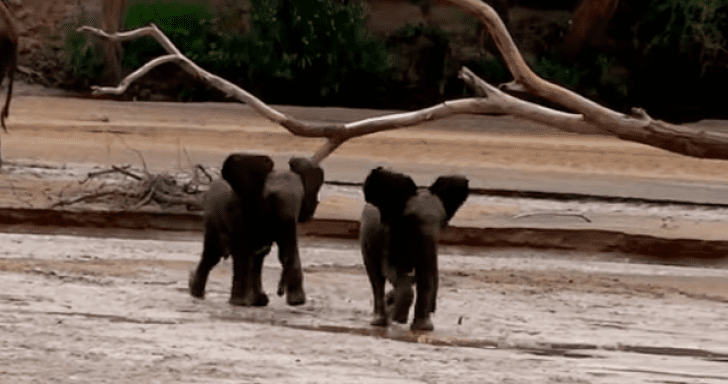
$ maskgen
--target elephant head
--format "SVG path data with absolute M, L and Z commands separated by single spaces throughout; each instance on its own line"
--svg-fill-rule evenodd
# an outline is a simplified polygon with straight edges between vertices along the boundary
M 364 190 L 365 200 L 379 209 L 382 223 L 389 225 L 396 225 L 404 219 L 411 216 L 422 216 L 422 222 L 437 223 L 441 229 L 446 225 L 466 199 L 469 193 L 468 180 L 463 176 L 457 175 L 441 176 L 425 191 L 418 191 L 414 181 L 408 176 L 379 167 L 371 171 L 364 183 Z M 427 196 L 436 197 L 438 200 L 433 200 Z
M 261 201 L 268 178 L 274 167 L 273 161 L 268 156 L 237 153 L 229 155 L 223 164 L 221 173 L 223 178 L 244 203 L 254 208 L 262 206 Z M 303 194 L 298 215 L 298 222 L 305 222 L 312 217 L 318 204 L 318 193 L 324 181 L 324 172 L 317 164 L 306 158 L 294 157 L 289 160 L 290 171 L 299 176 L 303 186 Z
M 313 215 L 318 204 L 318 193 L 324 181 L 324 172 L 317 164 L 306 158 L 293 157 L 289 161 L 290 170 L 300 176 L 304 187 L 304 194 L 298 219 L 299 222 L 304 222 L 310 219 Z
M 239 197 L 244 204 L 248 204 L 253 207 L 258 207 L 262 198 L 262 192 L 264 188 L 267 177 L 273 170 L 274 164 L 270 157 L 263 155 L 258 155 L 237 153 L 229 155 L 223 164 L 221 172 L 222 177 Z
M 379 208 L 382 223 L 389 224 L 396 218 L 402 216 L 407 200 L 416 194 L 417 187 L 412 179 L 405 175 L 389 171 L 381 167 L 378 167 L 370 172 L 365 181 L 363 189 L 366 201 Z

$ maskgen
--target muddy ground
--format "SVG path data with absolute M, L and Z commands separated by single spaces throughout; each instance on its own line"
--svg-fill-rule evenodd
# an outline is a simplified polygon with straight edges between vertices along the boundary
M 441 260 L 441 284 L 434 333 L 411 334 L 406 327 L 395 325 L 386 333 L 367 325 L 371 315 L 370 291 L 355 242 L 304 241 L 303 251 L 308 302 L 301 307 L 289 307 L 273 293 L 280 269 L 274 256 L 267 259 L 264 286 L 272 301 L 267 308 L 242 308 L 229 306 L 230 264 L 224 262 L 215 269 L 204 300 L 192 299 L 186 291 L 186 276 L 201 251 L 199 241 L 127 240 L 34 235 L 1 235 L 0 268 L 0 331 L 3 335 L 0 362 L 1 382 L 16 383 L 222 383 L 372 383 L 683 383 L 714 383 L 727 381 L 728 357 L 728 270 L 621 263 L 608 256 L 529 251 L 444 248 Z
M 728 269 L 723 265 L 704 266 L 697 261 L 681 267 L 633 262 L 632 255 L 482 248 L 443 247 L 441 259 L 441 287 L 433 333 L 413 334 L 403 325 L 384 331 L 367 326 L 371 316 L 371 296 L 356 242 L 303 238 L 302 253 L 308 302 L 300 307 L 289 307 L 273 293 L 280 268 L 274 255 L 266 260 L 264 285 L 272 300 L 267 308 L 229 307 L 230 264 L 222 263 L 213 273 L 205 300 L 192 299 L 186 291 L 187 273 L 200 256 L 199 234 L 180 234 L 164 240 L 151 240 L 146 232 L 128 232 L 122 240 L 100 230 L 93 237 L 0 233 L 0 382 L 17 383 L 327 383 L 615 383 L 714 383 L 728 381 Z M 197 162 L 215 168 L 230 150 L 251 149 L 285 156 L 313 151 L 319 141 L 294 139 L 237 105 L 189 105 L 133 103 L 19 96 L 12 108 L 9 134 L 2 135 L 4 156 L 13 171 L 2 172 L 2 206 L 46 208 L 62 193 L 70 193 L 90 171 L 114 164 L 145 162 L 149 170 L 175 172 Z M 578 137 L 511 122 L 462 119 L 436 125 L 376 135 L 347 143 L 323 164 L 329 175 L 363 176 L 372 163 L 408 164 L 426 177 L 453 170 L 465 172 L 476 167 L 497 167 L 507 172 L 528 171 L 548 182 L 551 172 L 566 172 L 578 177 L 603 177 L 612 180 L 678 180 L 685 183 L 723 185 L 727 168 L 724 163 L 690 159 L 602 137 Z M 338 111 L 332 119 L 347 119 L 374 113 L 369 111 Z M 59 179 L 36 165 L 68 171 Z M 322 117 L 321 111 L 291 108 L 296 113 Z M 329 213 L 351 202 L 325 202 Z M 34 164 L 33 172 L 23 172 L 23 164 Z M 478 132 L 486 124 L 489 136 Z

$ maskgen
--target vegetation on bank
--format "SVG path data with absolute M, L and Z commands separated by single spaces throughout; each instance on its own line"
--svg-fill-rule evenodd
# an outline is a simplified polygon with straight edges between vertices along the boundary
M 494 84 L 510 80 L 510 76 L 491 44 L 474 30 L 468 33 L 447 31 L 437 24 L 408 25 L 385 38 L 368 35 L 364 22 L 365 10 L 359 1 L 321 0 L 251 0 L 249 31 L 240 31 L 225 24 L 240 11 L 234 7 L 215 13 L 202 2 L 130 1 L 124 25 L 127 29 L 155 22 L 186 55 L 204 68 L 241 86 L 262 98 L 268 103 L 416 109 L 465 94 L 466 90 L 455 74 L 463 64 Z M 524 52 L 534 70 L 542 76 L 623 112 L 633 106 L 645 106 L 654 116 L 675 120 L 714 117 L 728 118 L 726 98 L 721 91 L 728 86 L 728 0 L 651 0 L 622 2 L 609 31 L 609 44 L 586 50 L 575 60 L 565 61 L 555 48 L 566 25 L 549 25 L 542 52 Z M 81 35 L 70 33 L 66 40 L 67 64 L 74 84 L 81 88 L 102 80 L 103 68 L 99 51 Z M 167 65 L 135 90 L 143 98 L 141 87 L 149 87 L 180 100 L 204 100 L 225 98 L 186 77 L 173 65 Z M 143 39 L 126 44 L 123 51 L 123 67 L 129 72 L 163 51 L 155 41 Z

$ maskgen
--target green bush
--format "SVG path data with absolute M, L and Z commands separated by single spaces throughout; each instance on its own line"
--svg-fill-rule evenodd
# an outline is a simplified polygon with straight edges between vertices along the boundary
M 501 58 L 495 56 L 491 56 L 482 60 L 464 63 L 464 66 L 466 66 L 477 73 L 482 78 L 492 84 L 499 84 L 512 80 L 512 75 Z
M 728 0 L 706 0 L 694 1 L 672 0 L 651 0 L 636 24 L 634 56 L 637 60 L 630 67 L 635 84 L 634 89 L 635 102 L 650 109 L 658 110 L 657 114 L 673 120 L 687 120 L 709 116 L 726 116 L 724 98 L 717 97 L 728 84 L 728 75 L 725 70 L 728 66 Z
M 700 75 L 704 75 L 707 68 L 726 64 L 728 40 L 728 0 L 705 0 L 695 1 L 673 0 L 652 0 L 648 10 L 638 24 L 638 43 L 643 57 L 662 56 L 668 52 L 673 56 L 682 56 L 691 60 L 700 71 Z
M 384 92 L 383 86 L 391 70 L 392 60 L 385 43 L 368 36 L 364 23 L 364 11 L 359 1 L 351 1 L 346 4 L 338 0 L 251 0 L 252 30 L 244 35 L 215 28 L 216 17 L 204 2 L 195 0 L 179 1 L 166 0 L 153 2 L 138 0 L 131 0 L 123 28 L 132 29 L 155 23 L 186 56 L 208 71 L 239 85 L 269 102 L 304 104 L 342 104 L 355 105 L 368 102 L 378 92 Z M 103 71 L 102 59 L 95 44 L 90 44 L 86 35 L 70 32 L 66 44 L 69 68 L 77 84 L 85 86 L 98 83 Z M 127 72 L 138 68 L 153 58 L 165 54 L 159 43 L 150 38 L 141 38 L 125 43 L 122 56 L 122 66 Z M 210 96 L 209 92 L 184 88 L 175 98 L 193 99 Z
M 420 107 L 434 102 L 443 95 L 448 81 L 455 77 L 458 67 L 452 60 L 450 53 L 450 36 L 438 25 L 420 23 L 416 24 L 408 24 L 391 34 L 387 40 L 387 45 L 393 53 L 393 70 L 388 79 L 390 83 L 391 92 L 402 92 L 398 97 L 401 101 L 393 100 L 397 107 L 404 108 Z
M 139 1 L 130 3 L 124 24 L 126 29 L 133 29 L 148 25 L 152 23 L 156 24 L 184 54 L 194 61 L 208 54 L 211 37 L 212 14 L 204 4 L 193 2 L 181 2 L 169 0 L 165 1 L 145 2 Z M 122 66 L 129 69 L 135 69 L 144 64 L 152 58 L 164 54 L 164 49 L 152 38 L 141 38 L 128 43 L 123 52 Z
M 75 88 L 87 88 L 98 83 L 105 71 L 103 59 L 95 40 L 84 33 L 77 32 L 74 26 L 68 24 L 64 26 L 65 34 L 65 40 L 63 46 L 65 62 L 65 68 L 69 75 L 63 77 L 67 78 L 66 85 Z
M 544 56 L 533 61 L 531 65 L 537 74 L 546 79 L 571 89 L 577 89 L 581 85 L 588 74 L 589 70 L 582 68 L 577 64 L 573 63 L 564 63 L 559 59 L 552 56 Z
M 340 104 L 339 96 L 347 100 L 360 99 L 366 95 L 356 95 L 357 89 L 384 75 L 390 67 L 391 60 L 383 42 L 368 37 L 364 22 L 364 11 L 359 1 L 352 1 L 348 3 L 337 0 L 251 0 L 253 29 L 243 42 L 233 39 L 228 43 L 238 48 L 219 53 L 233 52 L 237 56 L 232 60 L 247 69 L 247 78 L 267 99 L 279 102 L 318 103 L 323 102 Z
M 357 3 L 347 5 L 337 0 L 252 0 L 252 31 L 244 35 L 216 31 L 213 26 L 211 13 L 201 4 L 181 4 L 168 2 L 138 3 L 130 6 L 126 25 L 129 29 L 155 22 L 186 56 L 205 69 L 237 84 L 270 102 L 305 104 L 326 102 L 336 103 L 339 96 L 354 98 L 354 90 L 364 81 L 368 81 L 386 71 L 388 59 L 384 44 L 368 38 L 363 21 L 363 8 Z M 163 53 L 158 44 L 150 39 L 140 39 L 129 44 L 125 49 L 124 64 L 125 68 L 136 68 L 153 57 Z

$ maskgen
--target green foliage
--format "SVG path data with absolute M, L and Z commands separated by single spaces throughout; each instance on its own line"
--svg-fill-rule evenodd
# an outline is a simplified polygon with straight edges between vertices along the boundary
M 661 110 L 665 117 L 675 120 L 702 117 L 697 115 L 690 117 L 681 115 L 699 110 L 714 116 L 725 115 L 725 98 L 716 97 L 728 84 L 728 76 L 725 70 L 728 66 L 728 0 L 702 0 L 694 1 L 672 0 L 651 0 L 638 12 L 641 16 L 635 25 L 634 62 L 627 62 L 634 84 L 632 92 L 636 103 L 652 110 Z
M 184 54 L 194 61 L 207 55 L 211 36 L 210 28 L 213 17 L 210 11 L 202 3 L 192 2 L 184 2 L 167 0 L 154 2 L 138 1 L 130 3 L 124 24 L 127 29 L 134 29 L 154 23 L 170 38 Z M 159 44 L 151 38 L 142 38 L 131 42 L 124 48 L 122 66 L 134 69 L 144 64 L 150 59 L 165 53 Z
M 510 80 L 513 77 L 501 58 L 493 56 L 491 56 L 486 59 L 478 61 L 463 64 L 477 73 L 485 80 L 492 84 L 499 84 Z
M 727 63 L 728 11 L 728 0 L 700 0 L 696 1 L 674 0 L 651 0 L 649 10 L 638 24 L 638 43 L 644 57 L 661 56 L 668 52 L 674 56 L 679 55 L 689 57 L 700 69 L 700 75 L 704 74 L 707 68 Z
M 552 56 L 544 56 L 535 60 L 531 65 L 537 74 L 544 78 L 571 89 L 575 89 L 583 82 L 584 78 L 588 75 L 589 69 L 583 69 L 578 64 L 572 63 L 564 63 L 559 59 Z
M 391 77 L 393 81 L 402 83 L 403 86 L 416 87 L 421 89 L 425 87 L 436 86 L 439 90 L 447 79 L 450 65 L 455 65 L 450 62 L 449 51 L 450 39 L 446 32 L 438 25 L 418 23 L 419 24 L 407 24 L 393 33 L 388 39 L 387 43 L 390 49 L 395 52 L 394 62 L 395 70 Z
M 140 1 L 130 4 L 125 26 L 130 29 L 154 23 L 194 62 L 213 73 L 235 83 L 271 102 L 304 103 L 316 103 L 325 100 L 336 102 L 339 95 L 355 99 L 354 91 L 362 82 L 369 83 L 388 70 L 389 57 L 384 43 L 370 38 L 367 34 L 363 21 L 364 11 L 359 2 L 345 4 L 338 0 L 251 0 L 252 31 L 246 34 L 234 34 L 214 29 L 212 13 L 201 2 L 186 2 L 159 1 L 152 3 Z M 139 39 L 128 44 L 124 51 L 123 66 L 128 69 L 135 69 L 154 57 L 164 53 L 159 44 L 151 39 Z M 185 92 L 192 96 L 196 92 Z
M 543 78 L 575 91 L 580 94 L 606 104 L 613 108 L 621 109 L 629 107 L 626 99 L 630 94 L 631 83 L 627 69 L 622 66 L 615 56 L 603 53 L 599 53 L 588 61 L 573 62 L 573 61 L 566 62 L 559 56 L 555 55 L 545 56 L 534 60 L 531 64 L 534 71 Z
M 337 94 L 351 92 L 366 78 L 378 77 L 386 71 L 391 60 L 383 43 L 368 36 L 364 23 L 364 10 L 358 0 L 347 3 L 337 0 L 251 0 L 253 30 L 246 42 L 247 47 L 235 61 L 245 64 L 241 58 L 246 58 L 249 79 L 265 79 L 269 83 L 285 85 L 303 101 L 331 100 Z
M 596 91 L 595 93 L 600 94 L 602 99 L 610 100 L 614 103 L 620 103 L 624 104 L 630 95 L 630 90 L 632 83 L 630 80 L 628 70 L 620 64 L 616 57 L 605 54 L 599 54 L 596 59 L 596 68 L 594 80 Z
M 93 39 L 90 39 L 86 34 L 77 32 L 70 24 L 64 27 L 67 31 L 63 49 L 65 53 L 66 69 L 70 74 L 70 85 L 73 87 L 88 88 L 90 85 L 97 84 L 104 72 L 104 63 L 100 52 Z

